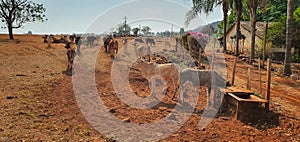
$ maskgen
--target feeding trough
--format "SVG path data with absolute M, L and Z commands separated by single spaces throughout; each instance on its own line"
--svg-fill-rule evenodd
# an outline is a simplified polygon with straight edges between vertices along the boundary
M 267 103 L 267 100 L 263 99 L 260 98 L 254 95 L 254 93 L 247 90 L 240 89 L 234 88 L 231 87 L 231 88 L 225 90 L 225 99 L 226 103 L 228 103 L 236 107 L 236 118 L 243 121 L 243 120 L 247 121 L 253 119 L 255 119 L 255 116 L 257 116 L 260 109 L 263 105 L 263 104 Z

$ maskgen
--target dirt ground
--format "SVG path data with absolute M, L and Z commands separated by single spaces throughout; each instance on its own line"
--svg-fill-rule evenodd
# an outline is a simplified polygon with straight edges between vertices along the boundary
M 16 35 L 15 40 L 7 40 L 8 35 L 0 35 L 0 110 L 0 141 L 113 141 L 114 137 L 107 137 L 95 130 L 85 118 L 78 105 L 74 94 L 72 82 L 72 76 L 66 71 L 67 63 L 66 49 L 63 44 L 53 44 L 53 48 L 47 48 L 47 44 L 43 43 L 42 36 L 36 35 Z M 270 111 L 258 115 L 262 115 L 262 119 L 252 122 L 242 122 L 236 119 L 231 110 L 220 111 L 216 116 L 203 130 L 198 127 L 199 120 L 204 119 L 201 115 L 206 105 L 206 95 L 200 95 L 196 108 L 189 118 L 180 129 L 161 141 L 300 141 L 300 82 L 272 73 L 271 98 Z M 97 56 L 95 76 L 96 86 L 100 95 L 108 110 L 114 110 L 113 114 L 118 118 L 134 124 L 145 124 L 155 122 L 165 117 L 174 109 L 175 101 L 171 101 L 171 95 L 174 91 L 173 87 L 168 88 L 162 104 L 150 109 L 138 109 L 130 107 L 118 99 L 118 95 L 114 92 L 111 79 L 111 67 L 113 62 L 108 54 L 101 50 Z M 246 87 L 248 66 L 252 68 L 252 74 L 251 89 L 259 93 L 258 71 L 256 67 L 251 66 L 239 60 L 237 66 L 235 85 L 241 87 Z M 139 70 L 130 69 L 129 82 L 131 88 L 138 96 L 145 97 L 150 94 L 150 90 L 148 86 L 148 81 Z M 233 61 L 233 57 L 226 54 L 226 59 L 228 80 L 230 80 Z M 98 45 L 94 48 L 82 47 L 82 52 L 94 52 L 102 45 Z M 262 71 L 263 92 L 265 92 L 265 86 L 266 72 Z M 205 93 L 206 89 L 201 86 L 201 92 Z M 118 60 L 118 64 L 122 64 L 122 60 Z M 120 47 L 122 42 L 118 39 Z M 133 54 L 133 50 L 128 53 Z M 126 58 L 123 56 L 118 59 Z

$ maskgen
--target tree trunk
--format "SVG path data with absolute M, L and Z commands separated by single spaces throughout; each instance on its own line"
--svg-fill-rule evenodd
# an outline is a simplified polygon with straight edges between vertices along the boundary
M 256 29 L 256 25 L 257 11 L 256 13 L 257 5 L 257 0 L 252 0 L 251 3 L 252 3 L 251 6 L 250 10 L 251 12 L 250 11 L 251 23 L 251 49 L 250 60 L 250 64 L 252 64 L 253 60 L 254 62 L 255 52 L 255 39 Z
M 292 31 L 293 25 L 292 27 L 293 21 L 293 14 L 294 0 L 288 0 L 287 9 L 287 19 L 286 30 L 287 28 L 286 33 L 286 49 L 285 53 L 284 68 L 284 73 L 285 75 L 289 75 L 291 74 L 291 70 L 290 66 L 291 62 L 291 54 L 292 38 Z
M 13 29 L 12 24 L 9 23 L 7 28 L 8 28 L 9 35 L 9 39 L 13 40 L 14 38 L 13 33 Z
M 236 51 L 235 55 L 238 56 L 239 56 L 239 40 L 241 35 L 240 28 L 240 23 L 241 15 L 242 5 L 241 0 L 235 0 L 236 4 L 236 17 L 237 15 L 236 24 Z
M 228 10 L 228 4 L 225 2 L 223 2 L 223 17 L 224 15 L 223 19 L 224 17 L 223 22 L 223 52 L 225 53 L 227 50 L 227 38 L 226 40 L 227 32 L 227 20 L 228 14 L 227 16 Z

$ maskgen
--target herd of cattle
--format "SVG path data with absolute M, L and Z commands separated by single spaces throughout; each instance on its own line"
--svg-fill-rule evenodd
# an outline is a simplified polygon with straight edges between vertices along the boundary
M 140 70 L 144 72 L 145 77 L 148 79 L 150 84 L 156 81 L 151 77 L 159 75 L 165 78 L 169 78 L 173 82 L 173 86 L 176 86 L 174 94 L 172 98 L 173 99 L 177 90 L 180 89 L 180 101 L 183 102 L 183 97 L 184 87 L 187 82 L 193 83 L 191 84 L 196 87 L 205 86 L 208 88 L 207 91 L 208 97 L 210 99 L 211 90 L 214 89 L 214 99 L 219 97 L 216 97 L 216 88 L 221 87 L 226 85 L 226 80 L 214 71 L 208 70 L 202 70 L 190 68 L 181 69 L 177 64 L 171 63 L 159 64 L 151 62 L 151 46 L 155 46 L 157 44 L 153 38 L 145 38 L 144 40 L 141 38 L 136 38 L 133 40 L 134 50 L 136 55 L 139 61 L 142 61 L 139 66 Z M 46 35 L 42 38 L 44 39 L 44 43 L 48 43 L 48 47 L 51 47 L 51 43 L 64 43 L 67 50 L 68 63 L 67 70 L 71 70 L 73 62 L 75 56 L 80 54 L 80 47 L 82 43 L 86 42 L 87 47 L 93 47 L 95 41 L 99 39 L 99 37 L 91 36 L 85 36 L 87 37 L 73 35 L 69 36 L 69 41 L 66 36 L 61 36 L 61 39 L 57 39 L 52 35 Z M 112 59 L 115 59 L 119 49 L 119 44 L 117 40 L 110 36 L 103 37 L 103 39 L 105 52 L 110 54 Z M 125 52 L 128 44 L 128 39 L 124 38 L 122 42 Z M 171 47 L 170 41 L 165 40 L 165 46 Z M 208 105 L 212 104 L 208 98 Z M 178 47 L 176 39 L 176 52 Z M 76 48 L 72 47 L 75 43 Z M 147 57 L 147 60 L 142 59 Z M 158 39 L 157 42 L 161 42 Z M 154 94 L 151 95 L 154 96 Z

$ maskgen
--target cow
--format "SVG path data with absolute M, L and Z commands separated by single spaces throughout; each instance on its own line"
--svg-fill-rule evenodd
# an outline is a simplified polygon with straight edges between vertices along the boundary
M 164 78 L 166 80 L 170 79 L 172 82 L 173 86 L 175 90 L 173 96 L 170 98 L 173 100 L 179 88 L 179 67 L 175 64 L 171 63 L 163 64 L 159 64 L 151 62 L 147 62 L 141 61 L 141 63 L 137 66 L 141 71 L 146 79 L 150 81 L 148 82 L 153 82 L 150 80 L 154 78 L 153 77 L 157 78 L 157 76 L 160 77 Z M 151 95 L 153 95 L 152 93 Z
M 111 39 L 112 39 L 112 36 L 110 35 L 106 37 L 103 37 L 103 39 L 105 51 L 106 52 L 108 53 L 109 52 L 109 48 L 107 48 Z
M 146 43 L 142 40 L 144 39 L 139 38 L 135 38 L 134 41 L 134 43 Z
M 64 36 L 60 36 L 62 37 L 59 39 L 57 39 L 52 35 L 49 36 L 52 38 L 52 43 L 64 43 L 68 42 Z
M 111 53 L 111 58 L 114 59 L 115 59 L 116 56 L 118 52 L 118 41 L 117 40 L 111 39 L 108 44 L 110 55 Z
M 217 88 L 224 87 L 226 86 L 226 80 L 222 77 L 216 72 L 211 70 L 202 70 L 190 68 L 185 68 L 187 69 L 183 69 L 180 73 L 180 96 L 180 102 L 183 102 L 183 94 L 185 83 L 189 82 L 193 84 L 194 87 L 206 86 L 207 88 L 207 98 L 208 106 L 212 106 L 210 105 L 212 104 L 210 100 L 211 91 L 213 88 L 215 96 L 214 97 L 214 101 L 216 98 L 216 94 Z
M 48 43 L 47 39 L 48 37 L 48 35 L 45 35 L 41 38 L 43 38 L 43 43 Z
M 150 43 L 150 46 L 155 46 L 155 42 L 153 38 L 146 38 L 145 40 L 146 42 L 147 47 Z
M 122 41 L 125 53 L 126 51 L 127 53 L 128 40 L 127 38 L 124 38 Z
M 94 36 L 87 36 L 87 40 L 89 48 L 90 47 L 94 47 L 94 42 L 97 38 Z
M 142 56 L 147 56 L 148 58 L 148 62 L 150 62 L 151 51 L 149 46 L 141 45 L 137 45 L 137 43 L 132 44 L 134 45 L 134 47 L 136 55 L 138 58 L 142 58 Z
M 51 44 L 53 41 L 53 37 L 54 39 L 53 35 L 44 35 L 42 38 L 45 40 L 42 42 L 47 43 L 49 49 L 50 47 L 51 49 L 52 44 Z
M 76 39 L 76 35 L 74 34 L 73 34 L 69 36 L 70 42 L 73 43 L 74 43 Z
M 81 46 L 81 41 L 82 43 L 81 39 L 81 36 L 76 36 L 75 41 L 76 46 L 77 44 L 76 53 L 78 55 L 82 54 L 80 52 Z
M 165 46 L 166 48 L 168 46 L 170 49 L 171 45 L 170 41 L 165 41 Z
M 67 71 L 73 70 L 72 69 L 73 63 L 75 56 L 75 50 L 71 45 L 71 43 L 66 43 L 65 47 L 67 50 L 67 56 L 68 60 Z

